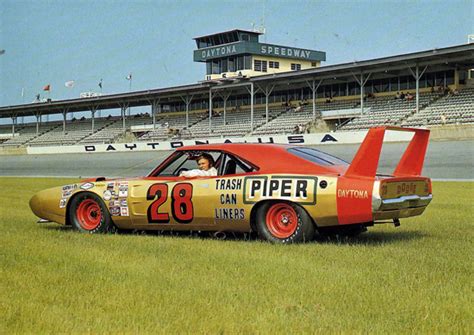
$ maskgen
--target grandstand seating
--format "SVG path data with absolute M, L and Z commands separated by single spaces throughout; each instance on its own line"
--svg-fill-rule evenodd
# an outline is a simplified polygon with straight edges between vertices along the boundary
M 204 118 L 189 128 L 189 132 L 187 136 L 190 136 L 194 138 L 205 137 L 239 136 L 244 136 L 250 133 L 250 121 L 251 121 L 249 109 L 241 110 L 237 110 L 233 109 L 229 109 L 226 113 L 225 124 L 224 123 L 224 116 L 222 111 L 216 112 L 212 118 L 211 123 L 211 132 L 209 132 L 209 117 Z M 254 114 L 253 125 L 254 129 L 262 125 L 266 121 L 265 108 L 254 108 Z M 269 117 L 275 116 L 273 112 L 269 113 Z
M 212 118 L 211 134 L 209 131 L 209 120 L 208 113 L 201 111 L 190 111 L 189 116 L 189 123 L 186 129 L 186 117 L 184 113 L 161 113 L 156 116 L 156 129 L 150 129 L 152 119 L 149 114 L 140 114 L 127 117 L 126 122 L 127 131 L 134 126 L 144 126 L 143 129 L 134 129 L 135 134 L 140 141 L 215 137 L 294 133 L 296 126 L 300 125 L 304 127 L 313 121 L 312 103 L 301 105 L 294 101 L 292 109 L 275 103 L 269 107 L 269 122 L 266 124 L 265 107 L 257 105 L 254 110 L 254 131 L 250 132 L 250 112 L 247 105 L 240 110 L 228 108 L 225 125 L 222 109 L 216 109 Z M 371 127 L 383 125 L 399 125 L 411 127 L 474 123 L 474 87 L 467 87 L 454 94 L 440 96 L 436 93 L 420 93 L 420 112 L 415 113 L 415 99 L 408 101 L 394 98 L 394 96 L 380 96 L 365 100 L 364 105 L 367 111 L 343 124 L 338 130 L 343 131 L 365 130 Z M 110 117 L 104 118 L 96 118 L 93 132 L 90 119 L 68 121 L 64 133 L 62 121 L 42 122 L 37 132 L 36 123 L 22 124 L 16 125 L 15 132 L 20 135 L 10 138 L 2 138 L 0 145 L 4 147 L 27 145 L 35 146 L 66 145 L 81 143 L 113 143 L 123 134 L 122 118 L 118 116 Z M 354 112 L 354 108 L 360 108 L 360 99 L 355 98 L 350 100 L 335 100 L 330 103 L 319 101 L 315 104 L 317 115 L 324 111 L 338 111 L 343 115 L 345 110 Z M 1 125 L 0 133 L 8 135 L 11 131 L 11 125 Z
M 67 122 L 65 130 L 63 130 L 62 123 L 58 122 L 59 126 L 47 132 L 36 137 L 29 141 L 28 145 L 35 146 L 64 145 L 71 145 L 76 143 L 82 139 L 88 136 L 92 133 L 92 125 L 90 119 L 76 120 L 71 122 Z M 101 119 L 95 119 L 94 126 L 95 130 L 103 128 L 107 122 L 107 120 Z
M 362 130 L 377 126 L 390 125 L 401 125 L 403 121 L 413 114 L 416 109 L 416 103 L 415 99 L 411 100 L 399 99 L 395 99 L 394 96 L 387 96 L 368 99 L 364 104 L 364 108 L 367 107 L 370 111 L 365 113 L 340 127 L 339 130 L 344 131 Z M 420 95 L 420 99 L 419 103 L 420 109 L 432 102 L 438 97 L 436 93 L 425 93 Z
M 314 118 L 313 117 L 312 104 L 308 104 L 303 106 L 298 106 L 287 109 L 283 109 L 277 118 L 273 118 L 269 123 L 263 124 L 252 133 L 256 135 L 267 134 L 284 134 L 295 133 L 295 126 L 302 125 L 304 129 Z M 330 103 L 322 102 L 316 102 L 316 116 L 323 110 L 333 110 L 354 108 L 360 100 L 346 100 L 338 101 L 336 100 Z
M 164 113 L 160 114 L 156 117 L 156 128 L 141 135 L 138 139 L 141 140 L 165 140 L 169 138 L 177 137 L 181 137 L 181 135 L 189 134 L 189 132 L 185 130 L 186 126 L 186 116 L 184 113 L 178 114 L 168 114 Z M 189 113 L 188 123 L 190 127 L 198 122 L 203 119 L 207 119 L 207 115 L 196 113 Z
M 411 117 L 402 123 L 403 126 L 415 127 L 450 124 L 459 124 L 474 123 L 474 87 L 472 88 L 466 88 L 460 91 L 457 95 L 451 94 L 443 97 Z
M 19 135 L 5 141 L 2 145 L 6 147 L 14 147 L 27 144 L 32 140 L 37 137 L 61 126 L 62 122 L 49 122 L 47 123 L 42 123 L 39 127 L 37 132 L 36 124 L 32 123 L 23 125 L 18 125 L 15 130 Z

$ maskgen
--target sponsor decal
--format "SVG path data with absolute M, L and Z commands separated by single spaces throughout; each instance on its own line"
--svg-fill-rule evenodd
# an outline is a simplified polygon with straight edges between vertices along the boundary
M 128 205 L 127 200 L 125 199 L 123 199 L 119 201 L 120 206 L 125 207 L 129 206 Z
M 242 187 L 242 179 L 216 179 L 215 184 L 215 189 L 218 190 L 240 190 Z
M 118 196 L 121 197 L 127 197 L 128 195 L 128 182 L 122 182 L 118 184 Z
M 237 195 L 235 194 L 220 194 L 220 203 L 223 204 L 237 204 Z
M 103 199 L 107 201 L 111 199 L 112 197 L 112 192 L 109 190 L 105 190 L 103 193 Z
M 63 190 L 62 193 L 62 197 L 64 198 L 69 197 L 71 196 L 73 191 L 71 190 Z
M 120 215 L 123 216 L 129 216 L 129 211 L 128 207 L 120 207 Z
M 88 190 L 94 187 L 94 184 L 92 183 L 88 182 L 83 184 L 79 187 L 84 190 Z
M 66 198 L 62 198 L 61 200 L 60 198 L 59 207 L 60 208 L 65 208 L 66 206 L 67 199 Z
M 244 199 L 244 204 L 249 204 L 268 199 L 282 199 L 289 200 L 303 204 L 316 204 L 316 190 L 318 178 L 314 177 L 286 176 L 259 176 L 257 177 L 248 177 L 244 178 L 244 189 L 243 193 Z
M 245 212 L 243 208 L 215 208 L 214 212 L 215 214 L 215 219 L 218 220 L 241 220 L 245 219 Z
M 110 182 L 108 183 L 107 184 L 107 190 L 113 191 L 112 190 L 114 189 L 115 185 L 115 184 L 114 182 Z
M 340 198 L 348 198 L 363 199 L 367 199 L 368 197 L 368 191 L 366 190 L 349 189 L 343 190 L 345 189 L 339 189 L 337 192 L 337 196 Z
M 62 191 L 71 191 L 71 192 L 77 189 L 77 184 L 73 184 L 69 185 L 66 185 L 62 187 Z
M 116 206 L 118 207 L 112 207 L 110 208 L 110 212 L 112 216 L 120 216 L 121 211 L 120 207 Z

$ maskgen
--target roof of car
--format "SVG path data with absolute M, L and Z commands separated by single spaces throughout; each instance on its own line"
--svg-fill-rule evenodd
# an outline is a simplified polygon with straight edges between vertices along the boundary
M 321 166 L 288 152 L 288 148 L 296 148 L 296 146 L 282 144 L 264 143 L 226 143 L 222 144 L 208 144 L 189 146 L 184 146 L 177 149 L 179 151 L 224 151 L 235 155 L 255 165 L 259 168 L 259 172 L 272 173 L 300 173 L 304 174 L 309 173 L 325 173 L 336 174 L 342 171 L 341 166 Z

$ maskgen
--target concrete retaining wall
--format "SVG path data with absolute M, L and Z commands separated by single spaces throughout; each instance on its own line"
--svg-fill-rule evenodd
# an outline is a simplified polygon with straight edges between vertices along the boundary
M 260 137 L 220 138 L 214 138 L 198 140 L 175 140 L 158 142 L 158 141 L 126 143 L 102 144 L 94 144 L 67 146 L 35 147 L 27 147 L 28 154 L 47 154 L 70 153 L 93 153 L 143 151 L 155 151 L 172 150 L 184 146 L 211 143 L 276 143 L 298 145 L 348 144 L 352 144 L 361 143 L 368 131 L 360 131 L 358 132 L 322 133 L 291 135 L 261 136 Z M 399 142 L 411 140 L 413 134 L 408 132 L 401 132 L 387 131 L 385 138 L 385 142 Z

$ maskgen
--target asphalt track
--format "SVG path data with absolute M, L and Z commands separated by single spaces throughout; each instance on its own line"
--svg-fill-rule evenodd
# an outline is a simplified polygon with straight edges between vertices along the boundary
M 168 156 L 170 152 L 162 151 L 158 152 L 142 152 L 91 154 L 25 155 L 0 155 L 0 176 L 55 177 L 93 177 L 97 176 L 116 177 L 122 176 L 126 177 L 146 175 L 150 171 L 159 163 Z M 474 180 L 474 140 L 461 140 L 459 141 L 431 141 L 428 149 L 423 174 L 434 179 L 445 180 Z M 389 173 L 393 171 L 407 143 L 385 143 L 383 148 L 378 172 Z M 315 146 L 319 149 L 349 161 L 351 161 L 359 146 L 360 145 L 344 145 L 339 144 Z

